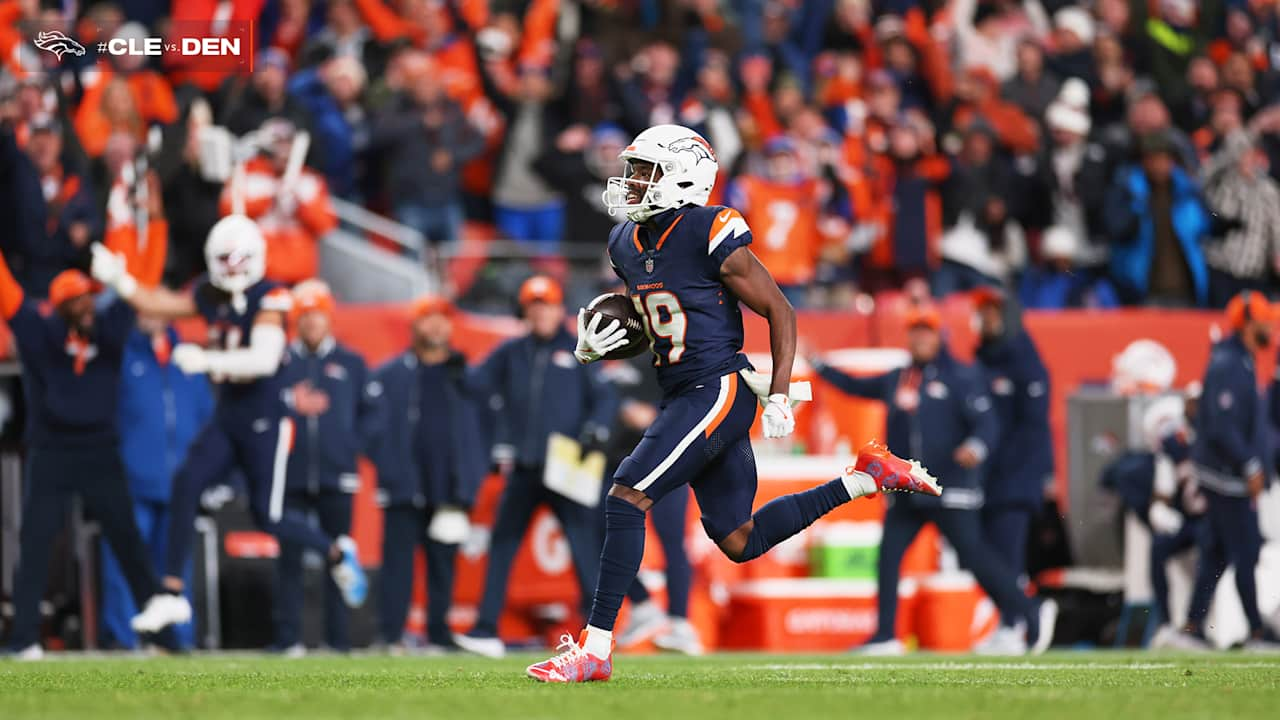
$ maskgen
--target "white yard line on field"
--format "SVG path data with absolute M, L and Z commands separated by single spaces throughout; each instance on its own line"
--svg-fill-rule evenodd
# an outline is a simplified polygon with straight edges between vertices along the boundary
M 775 663 L 744 666 L 740 669 L 785 671 L 820 670 L 851 670 L 866 671 L 887 670 L 900 672 L 906 670 L 943 671 L 1005 670 L 1036 671 L 1093 670 L 1145 671 L 1164 670 L 1183 667 L 1186 663 L 1164 662 L 1121 663 L 1096 663 L 1078 662 L 1056 663 L 1002 662 L 963 662 L 905 663 L 890 661 L 886 662 L 834 663 L 799 663 L 795 664 Z M 1260 662 L 1212 662 L 1211 667 L 1215 668 L 1236 669 L 1276 667 L 1276 663 Z

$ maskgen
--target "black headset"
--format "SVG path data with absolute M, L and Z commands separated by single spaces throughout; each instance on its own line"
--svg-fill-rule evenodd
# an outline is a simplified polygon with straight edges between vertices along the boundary
M 1253 319 L 1252 314 L 1252 301 L 1255 291 L 1246 289 L 1238 295 L 1243 305 L 1243 321 L 1247 323 Z

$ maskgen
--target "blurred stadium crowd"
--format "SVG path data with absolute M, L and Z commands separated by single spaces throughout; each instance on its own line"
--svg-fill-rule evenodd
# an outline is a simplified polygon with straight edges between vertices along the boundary
M 83 262 L 88 243 L 101 237 L 119 249 L 143 232 L 169 236 L 165 281 L 180 286 L 201 272 L 203 237 L 232 204 L 207 126 L 259 140 L 243 181 L 247 212 L 262 222 L 272 248 L 270 277 L 290 283 L 316 275 L 316 239 L 336 226 L 326 196 L 340 196 L 406 223 L 435 243 L 498 237 L 561 252 L 598 247 L 610 222 L 598 198 L 605 177 L 620 171 L 615 155 L 631 136 L 654 123 L 678 122 L 704 133 L 718 152 L 723 175 L 715 199 L 747 213 L 759 253 L 798 305 L 847 307 L 856 292 L 896 288 L 919 277 L 939 296 L 983 284 L 1004 284 L 1029 307 L 1221 306 L 1240 288 L 1274 290 L 1280 251 L 1277 192 L 1280 115 L 1270 110 L 1280 57 L 1276 4 L 1267 0 L 813 0 L 526 0 L 217 0 L 72 3 L 0 2 L 2 243 L 27 290 L 41 295 L 58 269 Z M 251 74 L 216 72 L 135 56 L 52 56 L 27 41 L 34 29 L 61 29 L 91 49 L 99 40 L 163 34 L 171 17 L 207 24 L 211 36 L 233 21 L 255 21 L 256 57 Z M 280 191 L 292 135 L 299 128 L 311 134 L 306 171 Z

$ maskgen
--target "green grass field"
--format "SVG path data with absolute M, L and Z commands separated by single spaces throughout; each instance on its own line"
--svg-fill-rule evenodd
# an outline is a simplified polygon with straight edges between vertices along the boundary
M 1072 718 L 1078 720 L 1205 718 L 1280 718 L 1280 658 L 1236 653 L 1196 656 L 1075 652 L 1052 654 L 1035 660 L 924 656 L 901 660 L 866 659 L 848 656 L 719 655 L 696 659 L 645 656 L 619 658 L 612 682 L 585 686 L 542 686 L 522 676 L 531 655 L 496 662 L 470 658 L 315 657 L 293 661 L 252 655 L 149 659 L 123 657 L 55 660 L 31 664 L 0 662 L 0 718 L 74 718 L 78 720 L 224 718 L 371 718 L 644 718 L 648 720 L 769 718 L 775 720 L 822 718 L 949 718 Z

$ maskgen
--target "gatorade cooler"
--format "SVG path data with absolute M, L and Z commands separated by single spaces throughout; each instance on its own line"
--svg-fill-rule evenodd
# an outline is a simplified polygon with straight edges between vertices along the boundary
M 762 580 L 743 583 L 733 588 L 721 628 L 720 648 L 777 652 L 845 651 L 864 643 L 875 633 L 877 622 L 876 585 L 870 581 L 811 579 Z M 913 583 L 900 584 L 901 602 L 909 606 L 914 602 L 916 589 Z M 911 613 L 899 613 L 898 636 L 905 638 L 911 633 Z
M 971 574 L 964 571 L 940 573 L 922 580 L 916 611 L 916 629 L 921 649 L 945 652 L 969 652 L 982 639 L 994 631 L 999 621 L 999 614 L 994 605 L 981 589 Z

